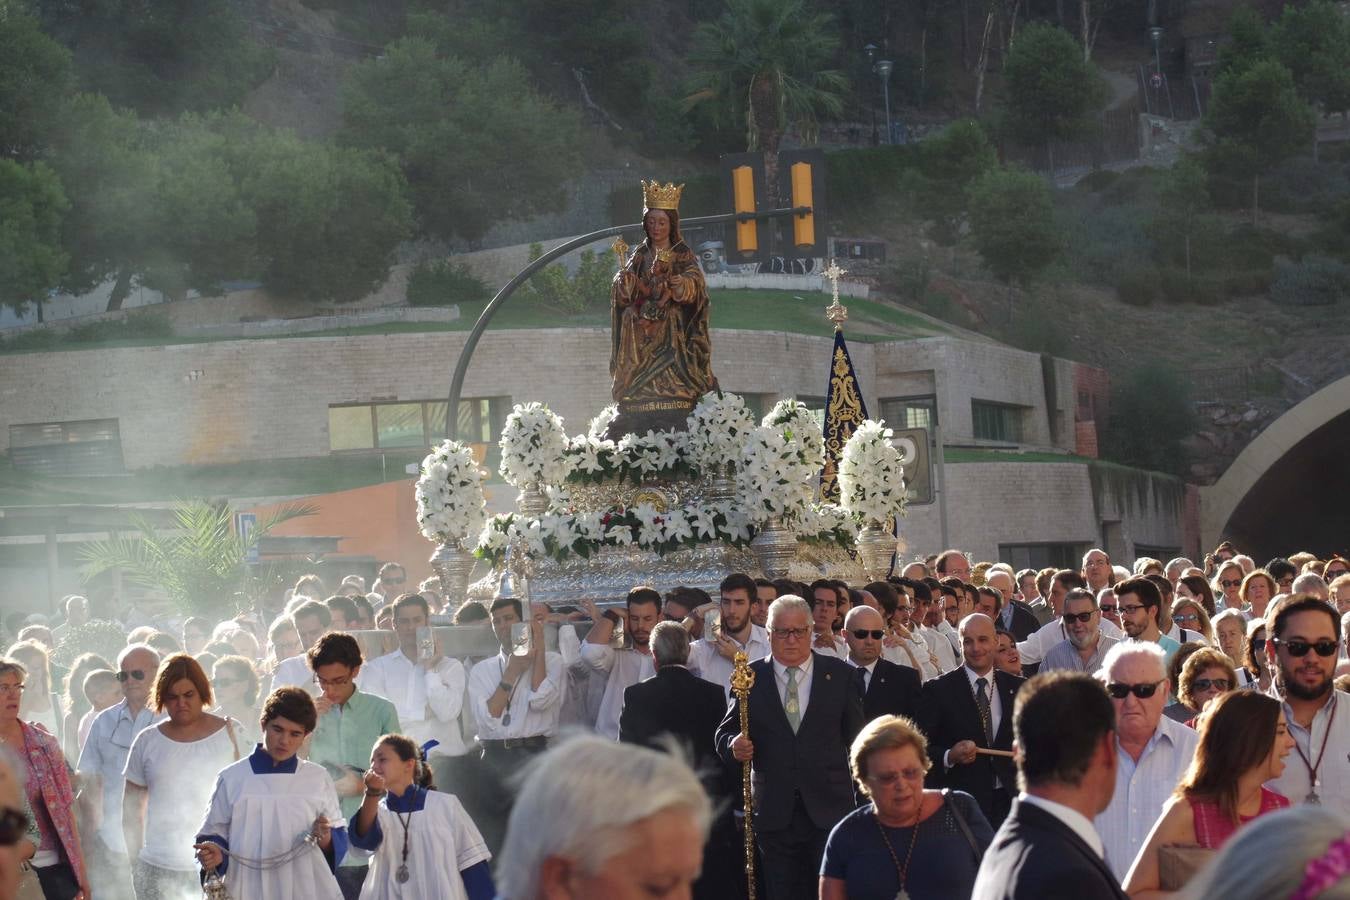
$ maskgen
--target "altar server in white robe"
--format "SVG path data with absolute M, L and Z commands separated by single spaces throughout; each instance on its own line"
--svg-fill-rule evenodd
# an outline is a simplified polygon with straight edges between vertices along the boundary
M 251 900 L 342 900 L 334 871 L 347 850 L 346 822 L 342 815 L 332 780 L 323 767 L 295 756 L 316 726 L 317 714 L 312 697 L 302 689 L 290 687 L 276 690 L 267 699 L 262 714 L 263 741 L 250 756 L 226 767 L 217 776 L 214 791 L 194 848 L 204 873 L 222 870 L 230 897 Z M 314 843 L 305 843 L 310 834 Z
M 351 822 L 350 836 L 354 852 L 372 854 L 369 872 L 360 895 L 361 900 L 493 900 L 496 894 L 488 862 L 492 857 L 482 836 L 455 795 L 437 791 L 423 751 L 403 734 L 381 736 L 372 753 L 370 770 L 365 774 L 365 799 Z

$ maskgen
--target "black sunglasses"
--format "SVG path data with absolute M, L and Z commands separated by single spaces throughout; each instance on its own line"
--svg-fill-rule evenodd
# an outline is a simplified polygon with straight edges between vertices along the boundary
M 1093 615 L 1093 610 L 1079 613 L 1063 613 L 1062 618 L 1066 625 L 1075 621 L 1086 624 L 1090 621 Z
M 137 681 L 145 680 L 146 674 L 143 670 L 133 670 L 131 671 L 119 671 L 116 676 L 118 681 L 124 683 L 130 678 L 133 678 Z
M 1251 642 L 1254 653 L 1259 653 L 1263 651 L 1267 640 L 1263 638 L 1253 638 Z
M 1315 642 L 1311 642 L 1299 640 L 1285 640 L 1271 637 L 1270 642 L 1284 646 L 1291 656 L 1298 657 L 1306 656 L 1310 650 L 1315 650 L 1318 656 L 1325 658 L 1333 656 L 1337 654 L 1339 647 L 1337 641 L 1327 640 L 1322 640 Z
M 1117 611 L 1117 606 L 1109 604 L 1102 604 L 1099 608 L 1101 612 L 1106 613 L 1113 613 Z
M 1229 680 L 1225 678 L 1210 679 L 1206 678 L 1198 678 L 1193 681 L 1192 686 L 1194 691 L 1205 691 L 1211 688 L 1220 691 L 1225 691 L 1229 690 L 1231 686 Z
M 857 640 L 863 640 L 869 637 L 878 640 L 885 638 L 885 630 L 878 630 L 856 629 L 850 631 Z
M 1163 680 L 1150 683 L 1138 683 L 1134 684 L 1118 683 L 1108 683 L 1105 688 L 1113 699 L 1124 699 L 1132 692 L 1138 699 L 1147 699 L 1152 697 Z
M 20 811 L 7 807 L 0 811 L 0 846 L 13 846 L 26 837 L 29 821 L 27 815 Z

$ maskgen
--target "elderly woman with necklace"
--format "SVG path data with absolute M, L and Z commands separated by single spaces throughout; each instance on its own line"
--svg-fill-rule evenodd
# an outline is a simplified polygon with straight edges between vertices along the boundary
M 436 791 L 432 774 L 421 751 L 408 736 L 387 733 L 377 741 L 371 755 L 371 766 L 365 777 L 365 800 L 351 822 L 351 846 L 374 856 L 360 896 L 364 900 L 411 897 L 444 900 L 491 900 L 496 894 L 488 864 L 491 855 L 482 837 L 455 795 Z
M 828 838 L 820 873 L 820 900 L 944 900 L 970 896 L 982 856 L 993 839 L 993 830 L 973 797 L 961 791 L 925 790 L 924 777 L 931 766 L 926 739 L 911 720 L 896 716 L 882 716 L 865 727 L 854 741 L 850 753 L 853 776 L 871 802 L 849 814 L 836 825 Z

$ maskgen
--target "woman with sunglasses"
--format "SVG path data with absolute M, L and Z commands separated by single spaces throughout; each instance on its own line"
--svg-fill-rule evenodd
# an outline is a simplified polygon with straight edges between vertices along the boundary
M 1266 642 L 1266 626 L 1264 620 L 1255 620 L 1248 623 L 1247 634 L 1244 649 L 1244 666 L 1250 677 L 1249 688 L 1265 693 L 1269 691 L 1271 683 L 1271 675 L 1267 664 L 1265 648 Z
M 1279 700 L 1261 694 L 1237 691 L 1220 695 L 1200 719 L 1198 747 L 1194 758 L 1127 875 L 1124 887 L 1133 900 L 1161 894 L 1160 850 L 1166 846 L 1196 847 L 1216 851 L 1243 825 L 1258 816 L 1291 805 L 1287 798 L 1264 787 L 1265 783 L 1283 774 L 1286 758 L 1294 747 Z
M 1235 669 L 1225 655 L 1215 649 L 1201 648 L 1194 652 L 1184 663 L 1178 681 L 1178 696 L 1181 703 L 1194 714 L 1184 723 L 1193 728 L 1197 727 L 1197 718 L 1212 701 L 1222 694 L 1235 689 L 1237 678 Z
M 89 893 L 75 813 L 74 797 L 65 759 L 56 738 L 45 730 L 25 722 L 18 716 L 28 674 L 22 663 L 10 658 L 0 658 L 0 744 L 13 753 L 25 767 L 26 796 L 39 830 L 33 856 L 27 861 L 37 874 L 46 900 L 83 900 Z
M 238 723 L 241 744 L 251 747 L 261 740 L 261 730 L 258 724 L 259 714 L 258 701 L 261 685 L 259 677 L 251 661 L 240 655 L 227 655 L 216 660 L 212 668 L 212 687 L 217 706 L 211 711 L 216 715 L 231 719 Z
M 1230 560 L 1221 564 L 1213 578 L 1211 585 L 1217 604 L 1221 604 L 1221 608 L 1243 609 L 1244 602 L 1238 594 L 1246 574 L 1239 563 Z
M 1196 634 L 1207 644 L 1214 646 L 1215 640 L 1209 616 L 1199 602 L 1193 599 L 1179 597 L 1171 603 L 1170 618 L 1178 627 L 1190 633 L 1188 636 L 1190 640 L 1195 640 Z

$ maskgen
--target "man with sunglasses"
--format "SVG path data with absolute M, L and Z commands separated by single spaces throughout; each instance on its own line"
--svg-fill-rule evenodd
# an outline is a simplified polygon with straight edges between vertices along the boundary
M 1107 863 L 1121 883 L 1153 826 L 1193 758 L 1198 742 L 1197 732 L 1162 715 L 1170 692 L 1164 652 L 1156 643 L 1133 640 L 1118 644 L 1106 654 L 1101 670 L 1115 710 L 1117 763 L 1115 789 L 1110 805 L 1096 817 L 1095 824 L 1105 846 Z
M 400 595 L 405 593 L 404 586 L 406 582 L 406 570 L 402 565 L 396 562 L 387 562 L 381 566 L 378 572 L 378 579 L 372 590 L 383 598 L 386 603 L 391 602 Z
M 921 681 L 918 672 L 911 668 L 898 665 L 881 658 L 886 632 L 881 614 L 869 606 L 861 605 L 850 610 L 845 618 L 844 635 L 849 648 L 848 663 L 859 670 L 865 723 L 884 715 L 904 716 L 913 719 L 917 713 L 921 690 Z
M 85 835 L 96 834 L 95 838 L 86 838 L 85 853 L 89 871 L 96 872 L 101 896 L 117 898 L 130 896 L 131 876 L 122 823 L 122 804 L 125 780 L 123 773 L 134 737 L 159 718 L 147 705 L 160 660 L 157 653 L 147 645 L 137 644 L 124 648 L 119 655 L 117 677 L 122 687 L 123 699 L 99 714 L 94 720 L 76 768 L 82 779 L 78 800 L 83 818 L 81 831 Z
M 1334 689 L 1333 682 L 1341 633 L 1341 620 L 1327 603 L 1307 595 L 1293 595 L 1272 605 L 1268 615 L 1268 637 L 1264 650 L 1272 679 L 1270 694 L 1282 701 L 1289 732 L 1295 741 L 1296 755 L 1291 755 L 1282 775 L 1269 783 L 1269 787 L 1296 803 L 1322 804 L 1343 814 L 1350 813 L 1350 696 Z
M 1047 651 L 1039 671 L 1069 670 L 1093 674 L 1099 669 L 1105 656 L 1119 641 L 1104 634 L 1101 629 L 1102 615 L 1091 592 L 1081 589 L 1072 589 L 1063 600 L 1061 619 L 1067 638 Z

